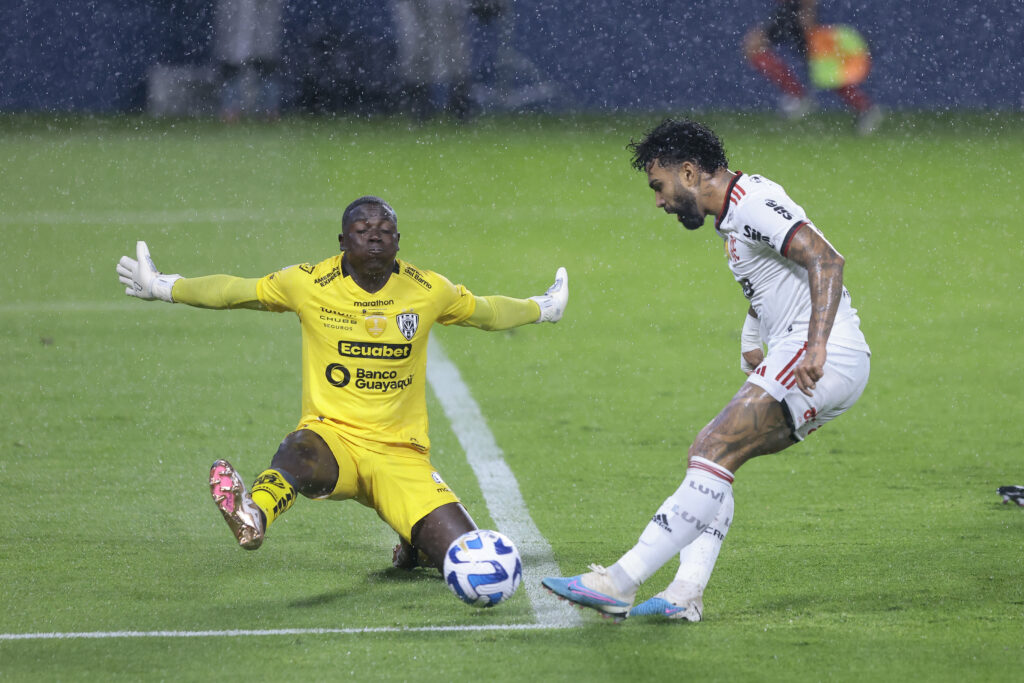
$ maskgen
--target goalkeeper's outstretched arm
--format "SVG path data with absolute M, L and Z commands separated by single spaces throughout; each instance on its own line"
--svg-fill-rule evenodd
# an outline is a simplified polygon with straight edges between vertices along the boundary
M 197 307 L 215 309 L 233 309 L 242 308 L 258 310 L 267 310 L 258 299 L 257 292 L 258 278 L 243 278 L 227 275 L 220 274 L 193 278 L 182 278 L 175 283 L 172 293 L 174 301 Z
M 257 278 L 241 278 L 228 275 L 215 275 L 193 278 L 185 278 L 178 274 L 164 274 L 157 270 L 144 241 L 138 241 L 136 259 L 124 255 L 117 265 L 118 280 L 126 287 L 125 294 L 145 300 L 159 300 L 171 303 L 184 303 L 196 307 L 216 309 L 243 308 L 266 310 L 257 297 Z
M 522 299 L 518 299 L 502 296 L 485 296 L 475 297 L 476 309 L 468 319 L 458 324 L 478 328 L 490 331 L 503 330 L 531 323 L 558 322 L 564 313 L 568 300 L 568 278 L 565 268 L 558 268 L 555 282 L 543 295 Z

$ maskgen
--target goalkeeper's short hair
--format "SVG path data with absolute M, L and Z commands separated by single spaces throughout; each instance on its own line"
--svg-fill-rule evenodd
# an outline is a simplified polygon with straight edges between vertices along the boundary
M 342 220 L 342 229 L 346 228 L 352 221 L 352 215 L 358 207 L 368 204 L 380 206 L 385 212 L 389 214 L 392 221 L 397 227 L 397 214 L 387 201 L 380 197 L 371 195 L 360 197 L 349 204 L 343 213 Z

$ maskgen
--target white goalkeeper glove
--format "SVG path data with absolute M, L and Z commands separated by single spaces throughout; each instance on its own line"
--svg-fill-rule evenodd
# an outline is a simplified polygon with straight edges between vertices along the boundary
M 561 266 L 556 272 L 556 278 L 554 284 L 548 288 L 544 295 L 531 297 L 529 299 L 536 302 L 540 308 L 540 314 L 535 323 L 550 322 L 555 323 L 561 319 L 567 305 L 569 295 L 567 270 Z
M 133 259 L 127 256 L 122 256 L 117 266 L 117 271 L 120 283 L 126 286 L 125 294 L 146 300 L 159 300 L 174 303 L 171 294 L 174 282 L 183 276 L 176 274 L 163 274 L 158 271 L 150 256 L 148 247 L 144 241 L 137 241 L 137 258 Z

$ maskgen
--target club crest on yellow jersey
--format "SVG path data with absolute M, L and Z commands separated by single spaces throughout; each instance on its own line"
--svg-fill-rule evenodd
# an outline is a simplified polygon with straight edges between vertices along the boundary
M 396 320 L 399 330 L 406 339 L 411 341 L 418 328 L 419 319 L 419 315 L 411 311 L 407 311 L 396 315 Z

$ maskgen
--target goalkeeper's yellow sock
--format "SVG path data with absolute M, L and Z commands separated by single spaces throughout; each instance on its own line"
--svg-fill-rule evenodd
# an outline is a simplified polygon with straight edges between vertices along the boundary
M 267 528 L 278 517 L 290 508 L 296 499 L 296 488 L 288 481 L 283 473 L 274 469 L 267 469 L 257 477 L 251 489 L 251 496 L 254 502 L 265 514 Z

